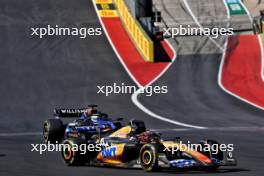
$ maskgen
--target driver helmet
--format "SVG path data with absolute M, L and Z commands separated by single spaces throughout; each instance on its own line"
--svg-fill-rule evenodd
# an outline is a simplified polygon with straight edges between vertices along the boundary
M 86 115 L 87 116 L 92 116 L 92 115 L 97 113 L 97 110 L 93 108 L 89 108 L 91 107 L 87 108 Z
M 97 121 L 99 119 L 99 115 L 97 114 L 92 114 L 90 117 L 92 121 Z

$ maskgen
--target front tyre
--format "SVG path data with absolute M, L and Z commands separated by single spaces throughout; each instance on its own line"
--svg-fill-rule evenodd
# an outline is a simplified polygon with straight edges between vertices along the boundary
M 143 169 L 148 172 L 157 171 L 159 169 L 158 160 L 159 145 L 155 144 L 146 144 L 141 148 L 139 158 L 140 156 L 140 162 Z
M 61 151 L 62 157 L 64 161 L 65 164 L 69 166 L 76 166 L 83 165 L 88 162 L 88 157 L 86 153 L 88 151 L 85 151 L 85 153 L 82 153 L 80 150 L 80 145 L 82 144 L 86 144 L 85 140 L 84 140 L 81 138 L 73 138 L 71 139 L 67 139 L 63 141 L 63 147 Z

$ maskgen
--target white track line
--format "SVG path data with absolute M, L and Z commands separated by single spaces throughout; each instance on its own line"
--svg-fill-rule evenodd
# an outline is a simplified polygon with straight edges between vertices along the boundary
M 167 122 L 177 125 L 190 128 L 201 129 L 207 129 L 207 127 L 197 126 L 184 123 L 166 118 L 156 114 L 151 111 L 141 104 L 138 100 L 138 96 L 142 90 L 143 89 L 144 91 L 145 87 L 138 90 L 133 94 L 131 98 L 132 98 L 132 102 L 143 111 L 149 115 L 157 119 Z M 192 16 L 193 19 L 200 28 L 203 29 L 203 28 L 193 13 L 187 1 L 185 0 L 183 0 L 189 12 Z M 220 49 L 224 52 L 225 50 L 213 39 L 209 36 L 208 36 L 211 41 Z M 146 86 L 148 86 L 152 84 L 160 77 L 161 77 L 170 66 L 171 64 L 164 70 L 164 72 L 157 77 L 156 78 L 156 79 L 151 82 L 151 83 Z M 175 52 L 174 48 L 172 46 L 173 51 Z M 171 46 L 170 43 L 169 45 Z M 227 12 L 228 14 L 228 11 Z M 176 61 L 176 58 L 175 59 Z
M 132 94 L 131 98 L 133 103 L 140 109 L 147 114 L 159 120 L 160 120 L 173 124 L 180 126 L 191 128 L 202 129 L 206 129 L 206 127 L 198 126 L 193 125 L 184 123 L 174 120 L 161 116 L 153 112 L 147 108 L 141 103 L 140 103 L 138 99 L 138 94 L 139 96 L 141 91 L 142 93 L 146 87 L 151 85 L 161 77 L 170 67 L 175 61 L 177 57 L 176 51 L 175 50 L 171 44 L 166 40 L 165 40 L 167 43 L 171 48 L 174 53 L 174 56 L 171 62 L 172 63 L 169 63 L 165 69 L 147 85 L 139 89 L 134 93 Z
M 138 96 L 142 90 L 139 90 L 133 94 L 131 98 L 132 98 L 133 103 L 143 111 L 153 117 L 157 119 L 171 123 L 177 125 L 190 128 L 201 129 L 207 129 L 207 127 L 197 126 L 184 123 L 177 121 L 172 120 L 161 116 L 154 113 L 148 109 L 138 101 Z M 185 0 L 183 0 L 184 3 L 187 8 L 187 9 L 195 22 L 202 30 L 203 28 L 199 22 L 196 17 L 193 13 L 187 1 Z M 224 52 L 225 52 L 225 49 L 224 49 L 213 39 L 209 36 L 208 36 L 211 41 L 220 49 Z M 228 19 L 230 19 L 230 16 L 229 11 L 225 5 L 226 8 Z M 157 77 L 157 79 L 150 83 L 149 85 L 150 85 L 158 79 L 162 74 Z M 225 46 L 226 46 L 227 41 L 226 39 Z M 164 72 L 168 69 L 170 65 L 168 67 Z M 226 5 L 225 2 L 225 0 L 224 0 L 224 4 Z M 173 47 L 172 46 L 174 52 L 175 51 Z
M 42 134 L 42 132 L 17 132 L 13 133 L 0 133 L 0 137 L 5 137 L 20 136 L 38 136 Z
M 185 127 L 189 127 L 186 129 L 174 129 L 174 131 L 183 131 L 190 130 L 190 128 L 198 129 L 202 129 L 205 130 L 210 128 L 205 127 L 197 126 L 179 122 L 160 116 L 154 113 L 145 107 L 139 102 L 137 98 L 139 94 L 140 90 L 139 88 L 131 97 L 134 104 L 135 104 L 143 111 L 148 114 L 157 119 L 177 125 Z M 135 78 L 131 73 L 121 58 L 121 57 L 114 46 L 101 19 L 96 6 L 95 0 L 92 0 L 98 18 L 110 44 L 118 58 L 121 63 L 131 78 L 136 84 L 136 85 L 140 86 L 139 82 Z M 40 132 L 22 132 L 20 133 L 0 133 L 0 137 L 23 136 L 34 136 L 43 134 Z M 224 49 L 214 40 L 210 37 L 209 37 L 222 50 L 224 50 L 223 58 L 221 62 L 220 69 L 220 71 L 218 75 L 218 83 L 221 88 L 227 92 L 228 92 L 222 85 L 221 83 L 222 67 L 225 55 L 227 42 L 226 43 Z M 176 53 L 174 49 L 168 41 L 166 40 L 168 44 L 172 49 L 174 53 L 174 57 L 172 62 L 154 79 L 146 86 L 148 86 L 152 84 L 163 75 L 176 59 Z M 263 73 L 261 73 L 263 81 L 264 79 L 264 68 L 263 47 L 261 48 L 262 54 L 262 63 Z M 193 20 L 194 19 L 198 25 L 202 27 L 195 16 L 194 16 Z M 259 37 L 260 43 L 262 47 L 262 45 L 260 35 Z M 190 11 L 192 15 L 194 15 L 188 5 Z M 229 11 L 227 9 L 228 16 L 230 17 Z M 226 5 L 225 0 L 223 0 L 225 5 Z M 145 87 L 142 89 L 145 89 L 146 85 Z M 232 93 L 228 93 L 230 94 L 232 95 Z
M 108 40 L 116 55 L 121 63 L 125 69 L 126 71 L 134 82 L 135 82 L 136 85 L 140 86 L 140 84 L 134 76 L 129 70 L 126 65 L 117 51 L 117 50 L 114 45 L 105 27 L 104 23 L 103 23 L 101 18 L 98 12 L 98 11 L 95 0 L 92 0 L 94 7 L 95 10 L 98 18 L 103 29 Z
M 144 106 L 138 101 L 138 95 L 139 95 L 141 91 L 145 89 L 145 87 L 142 88 L 137 90 L 132 96 L 133 97 L 131 97 L 134 104 L 143 111 L 149 115 L 157 119 L 173 124 L 180 126 L 191 128 L 200 129 L 206 129 L 206 127 L 192 125 L 184 123 L 178 121 L 172 120 L 168 118 L 164 117 L 161 116 L 156 114 L 150 110 L 148 109 Z
M 139 102 L 138 97 L 138 96 L 146 87 L 151 85 L 159 79 L 170 67 L 176 60 L 177 58 L 177 54 L 175 50 L 171 44 L 166 40 L 165 40 L 172 50 L 174 54 L 174 56 L 171 62 L 172 63 L 169 63 L 165 69 L 147 85 L 144 87 L 139 89 L 133 94 L 132 94 L 131 98 L 133 103 L 140 109 L 147 114 L 157 119 L 173 124 L 180 126 L 191 128 L 200 129 L 206 129 L 206 127 L 198 126 L 185 123 L 184 123 L 174 120 L 161 116 L 153 112 L 147 108 L 141 103 Z
M 188 2 L 186 1 L 188 0 L 182 0 L 192 18 L 199 27 L 204 31 L 204 27 L 201 25 L 197 18 L 192 11 Z M 223 47 L 218 44 L 214 39 L 209 36 L 207 36 L 209 39 L 210 40 L 223 52 L 224 51 Z
M 196 129 L 188 128 L 184 128 L 168 129 L 170 130 L 166 129 L 152 129 L 149 131 L 189 131 L 200 130 L 204 130 L 209 131 L 207 130 L 220 131 L 247 131 L 245 132 L 251 131 L 255 132 L 256 131 L 264 131 L 264 126 L 259 126 L 261 127 L 255 126 L 235 126 L 233 127 L 210 127 L 206 129 Z
M 264 110 L 264 107 L 262 107 L 241 97 L 228 90 L 223 86 L 222 81 L 222 77 L 223 67 L 225 60 L 225 56 L 226 56 L 228 40 L 227 40 L 224 47 L 224 51 L 222 57 L 220 66 L 218 76 L 218 84 L 223 91 L 238 99 L 247 103 L 262 110 Z M 260 47 L 261 45 L 261 51 L 262 65 L 262 69 L 260 75 L 261 73 L 262 80 L 264 80 L 264 59 L 263 48 L 261 39 L 260 35 L 258 36 Z M 242 2 L 239 2 L 242 4 L 246 11 L 250 19 L 251 19 L 249 12 Z M 223 0 L 225 5 L 226 5 L 227 8 L 227 5 L 225 1 L 226 0 Z M 231 18 L 229 13 L 228 14 L 228 18 Z M 229 9 L 228 11 L 229 12 Z
M 105 32 L 105 36 L 106 35 L 108 40 L 116 55 L 121 63 L 125 69 L 126 71 L 134 82 L 139 86 L 140 85 L 138 81 L 135 78 L 130 72 L 129 70 L 121 58 L 121 57 L 117 51 L 111 40 L 111 39 L 108 34 L 103 22 L 102 21 L 98 12 L 96 5 L 95 0 L 92 0 L 93 5 L 96 12 L 98 18 L 102 27 Z M 37 135 L 41 135 L 41 132 L 23 132 L 19 133 L 0 133 L 0 137 L 5 136 L 24 136 Z
M 141 87 L 141 89 L 138 89 L 134 94 L 133 93 L 131 98 L 132 100 L 132 101 L 136 106 L 147 114 L 151 116 L 160 120 L 175 124 L 186 127 L 200 128 L 204 128 L 206 127 L 195 126 L 183 123 L 166 118 L 158 115 L 152 112 L 146 108 L 138 101 L 137 97 L 142 89 Z M 96 0 L 93 0 L 93 4 L 97 14 L 99 20 L 103 28 L 109 42 L 118 58 L 121 63 L 124 67 L 126 71 L 132 79 L 136 84 L 138 86 L 142 86 L 133 75 L 129 70 L 126 65 L 121 58 L 121 57 L 117 51 L 111 40 L 110 36 L 109 36 L 105 27 L 101 19 L 96 6 L 95 1 Z M 147 85 L 143 87 L 144 90 L 147 86 L 148 86 L 152 84 L 163 75 L 174 61 L 176 57 L 176 53 L 174 49 L 168 41 L 166 39 L 167 44 L 170 46 L 174 53 L 174 57 L 170 64 L 156 77 Z

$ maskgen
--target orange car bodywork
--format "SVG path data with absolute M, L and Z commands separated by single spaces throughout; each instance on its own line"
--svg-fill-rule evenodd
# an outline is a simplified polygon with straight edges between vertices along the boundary
M 105 147 L 102 151 L 98 153 L 97 158 L 98 161 L 105 163 L 113 164 L 118 165 L 123 164 L 122 161 L 122 156 L 124 151 L 125 145 L 125 143 L 120 143 L 122 144 L 116 144 L 109 146 Z M 185 146 L 181 144 L 174 141 L 160 141 L 164 146 L 164 147 L 168 149 L 171 148 L 176 147 L 181 151 L 186 153 L 190 155 L 194 158 L 205 164 L 211 164 L 212 162 L 208 157 L 199 152 Z M 130 126 L 126 126 L 122 128 L 111 134 L 109 137 L 122 138 L 124 139 L 128 137 L 132 130 Z

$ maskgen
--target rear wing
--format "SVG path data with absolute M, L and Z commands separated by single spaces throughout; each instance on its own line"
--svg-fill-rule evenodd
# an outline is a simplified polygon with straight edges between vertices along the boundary
M 84 112 L 87 112 L 87 108 L 82 108 L 78 109 L 54 109 L 54 115 L 55 117 L 66 118 L 74 118 L 81 117 Z

